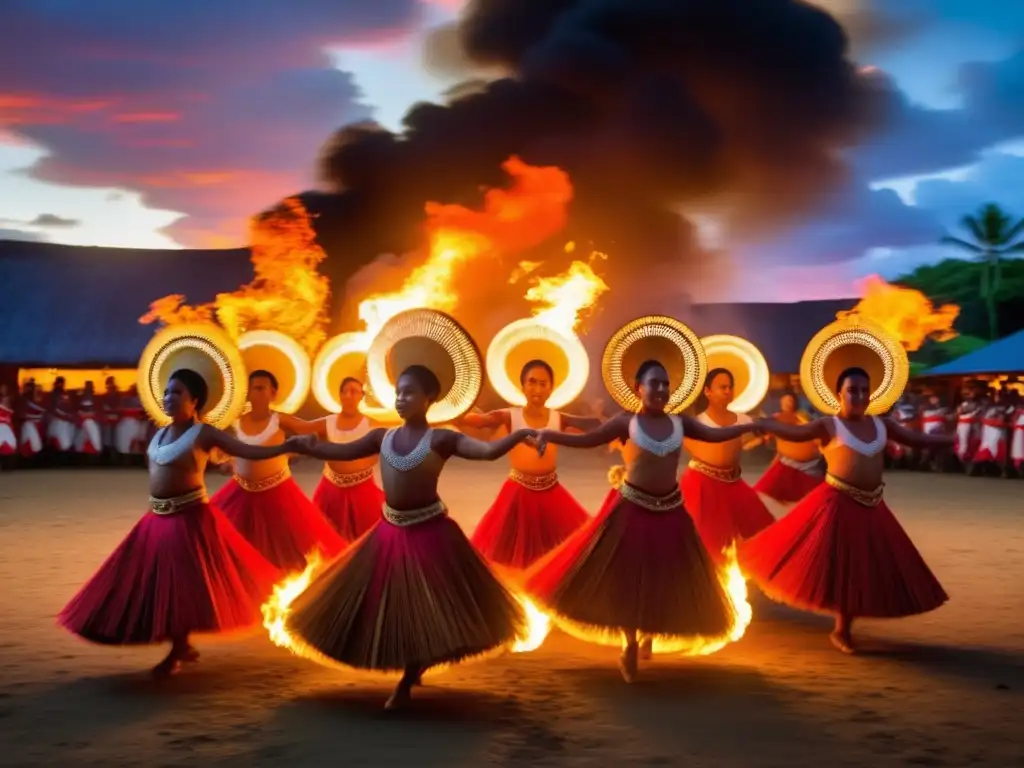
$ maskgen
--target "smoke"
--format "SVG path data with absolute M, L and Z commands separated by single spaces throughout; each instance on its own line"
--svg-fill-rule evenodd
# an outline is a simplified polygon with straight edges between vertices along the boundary
M 848 38 L 839 22 L 824 9 L 790 0 L 471 0 L 446 48 L 457 40 L 461 56 L 479 70 L 508 72 L 507 76 L 461 89 L 445 104 L 417 104 L 408 111 L 400 134 L 367 124 L 344 127 L 328 140 L 320 160 L 320 176 L 331 192 L 305 196 L 336 278 L 349 275 L 380 253 L 406 251 L 418 244 L 425 201 L 479 204 L 482 188 L 505 185 L 500 163 L 513 154 L 534 165 L 555 165 L 568 171 L 575 189 L 565 239 L 588 243 L 609 254 L 607 280 L 614 291 L 648 269 L 661 269 L 656 280 L 685 280 L 691 268 L 721 257 L 703 250 L 686 213 L 713 210 L 727 231 L 757 232 L 785 225 L 813 213 L 824 192 L 846 178 L 842 152 L 882 119 L 886 88 L 877 76 L 861 73 L 850 59 Z

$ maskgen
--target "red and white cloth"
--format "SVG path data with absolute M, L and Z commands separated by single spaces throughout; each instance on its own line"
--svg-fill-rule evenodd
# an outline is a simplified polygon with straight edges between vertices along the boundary
M 980 433 L 981 411 L 976 406 L 964 404 L 959 411 L 957 417 L 955 451 L 958 458 L 964 464 L 972 462 L 980 444 Z
M 90 455 L 96 455 L 102 451 L 103 445 L 101 431 L 92 398 L 85 398 L 80 402 L 78 413 L 78 423 L 75 435 L 74 452 Z
M 1005 411 L 1000 407 L 994 406 L 987 409 L 981 422 L 981 430 L 979 446 L 974 458 L 975 463 L 994 463 L 1002 465 L 1005 461 L 1007 453 L 1007 423 L 1005 417 Z
M 1012 418 L 1011 459 L 1016 469 L 1020 470 L 1024 463 L 1024 407 L 1020 407 L 1015 412 Z
M 24 457 L 30 458 L 39 454 L 43 448 L 43 421 L 45 417 L 45 409 L 40 405 L 34 402 L 28 402 L 19 434 L 19 450 Z
M 17 452 L 18 442 L 14 430 L 13 418 L 14 414 L 13 409 L 4 404 L 0 403 L 0 457 L 6 457 L 12 455 Z

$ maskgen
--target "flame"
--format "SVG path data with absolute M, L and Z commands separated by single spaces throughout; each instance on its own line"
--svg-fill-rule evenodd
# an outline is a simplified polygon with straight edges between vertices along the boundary
M 518 593 L 515 598 L 522 605 L 527 621 L 527 626 L 522 636 L 516 639 L 510 650 L 515 653 L 522 653 L 534 651 L 540 647 L 550 632 L 551 626 L 551 619 L 528 598 Z
M 533 318 L 536 322 L 567 334 L 575 333 L 587 310 L 592 310 L 598 298 L 609 289 L 607 284 L 594 273 L 590 263 L 574 260 L 565 272 L 554 276 L 533 278 L 531 287 L 527 290 L 525 298 L 535 305 Z M 602 254 L 596 253 L 590 258 L 607 258 Z
M 870 275 L 861 282 L 862 299 L 851 311 L 837 313 L 837 318 L 842 319 L 850 314 L 860 315 L 880 325 L 897 337 L 908 352 L 918 350 L 927 339 L 946 341 L 959 335 L 952 327 L 960 312 L 960 307 L 954 304 L 948 304 L 935 308 L 930 299 L 918 290 L 889 284 L 878 275 Z
M 157 322 L 167 325 L 217 320 L 234 341 L 244 333 L 253 330 L 275 330 L 293 338 L 313 355 L 326 339 L 327 312 L 330 288 L 327 278 L 319 274 L 318 267 L 326 255 L 317 243 L 308 212 L 297 198 L 287 198 L 279 209 L 267 215 L 253 218 L 250 223 L 251 258 L 255 274 L 253 281 L 233 292 L 220 294 L 211 303 L 193 306 L 186 305 L 184 296 L 176 294 L 157 299 L 150 306 L 150 311 L 138 321 L 144 324 Z
M 318 549 L 306 556 L 307 565 L 301 573 L 290 575 L 274 586 L 272 595 L 261 607 L 263 618 L 263 625 L 267 630 L 271 639 L 275 644 L 301 656 L 308 655 L 300 641 L 289 633 L 286 625 L 291 605 L 308 587 L 324 562 Z

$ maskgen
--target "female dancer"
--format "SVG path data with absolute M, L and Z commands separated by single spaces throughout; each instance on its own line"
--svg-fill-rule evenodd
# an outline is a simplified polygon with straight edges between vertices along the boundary
M 587 512 L 559 482 L 556 470 L 557 450 L 553 446 L 542 457 L 533 446 L 519 445 L 509 453 L 510 472 L 495 501 L 477 525 L 472 537 L 473 544 L 491 563 L 517 570 L 525 569 L 564 540 L 589 518 Z M 524 365 L 520 374 L 520 382 L 528 403 L 526 407 L 505 409 L 483 414 L 469 414 L 460 421 L 472 427 L 493 428 L 503 426 L 510 432 L 525 428 L 544 428 L 556 431 L 567 429 L 583 430 L 600 423 L 597 419 L 576 417 L 546 408 L 546 404 L 554 385 L 554 372 L 549 364 L 541 360 L 531 360 Z
M 884 453 L 888 438 L 916 447 L 952 446 L 954 435 L 928 435 L 907 430 L 892 419 L 864 415 L 873 390 L 867 372 L 860 367 L 844 369 L 835 384 L 841 406 L 837 416 L 822 418 L 800 426 L 765 420 L 758 423 L 762 429 L 791 442 L 820 441 L 828 469 L 825 482 L 804 498 L 788 515 L 739 547 L 740 567 L 769 597 L 798 608 L 834 614 L 836 622 L 830 638 L 837 649 L 850 654 L 854 649 L 850 628 L 856 617 L 892 618 L 923 613 L 937 608 L 947 600 L 947 595 L 882 498 Z
M 46 414 L 43 393 L 36 384 L 26 385 L 23 396 L 23 419 L 19 432 L 19 451 L 24 460 L 38 460 L 44 448 L 44 432 L 43 425 Z
M 429 428 L 426 416 L 429 406 L 437 400 L 441 389 L 437 376 L 425 366 L 412 365 L 401 374 L 396 385 L 396 409 L 405 423 L 397 429 L 374 429 L 353 443 L 304 443 L 297 450 L 323 460 L 351 461 L 379 454 L 385 498 L 382 521 L 339 558 L 296 599 L 287 620 L 288 630 L 314 651 L 349 667 L 381 671 L 402 671 L 402 677 L 385 707 L 391 710 L 408 702 L 412 687 L 428 667 L 458 661 L 508 644 L 521 634 L 526 620 L 516 600 L 499 582 L 448 513 L 437 493 L 438 476 L 451 456 L 474 460 L 495 460 L 535 433 L 523 428 L 495 442 L 481 442 L 451 430 Z
M 276 567 L 286 571 L 300 571 L 306 566 L 306 557 L 317 549 L 328 558 L 333 558 L 346 544 L 292 478 L 287 455 L 283 455 L 260 461 L 237 460 L 233 462 L 234 476 L 211 500 L 211 504 L 222 511 L 240 533 Z M 267 370 L 256 370 L 249 374 L 248 395 L 251 410 L 240 418 L 234 428 L 236 438 L 243 443 L 254 446 L 272 446 L 286 442 L 279 415 L 270 410 L 279 386 L 276 377 Z
M 74 446 L 76 427 L 76 420 L 74 404 L 70 393 L 65 390 L 59 392 L 55 390 L 53 400 L 53 409 L 49 415 L 50 419 L 47 428 L 47 439 L 49 448 L 56 454 L 58 462 L 62 463 L 67 459 L 67 454 L 73 450 Z
M 92 381 L 86 381 L 83 393 L 78 402 L 77 415 L 78 424 L 76 430 L 74 444 L 74 452 L 91 460 L 98 459 L 103 449 L 102 435 L 94 398 L 94 389 Z
M 372 455 L 351 461 L 328 460 L 324 468 L 323 475 L 314 492 L 313 502 L 347 543 L 352 543 L 379 521 L 384 495 L 374 479 L 374 469 L 378 462 L 377 455 Z M 375 427 L 374 423 L 360 412 L 359 406 L 364 396 L 363 382 L 353 377 L 345 377 L 340 386 L 341 412 L 315 421 L 304 421 L 293 416 L 282 417 L 282 424 L 286 430 L 295 434 L 314 434 L 320 439 L 339 444 L 355 442 L 365 436 Z
M 713 559 L 720 563 L 727 549 L 734 541 L 751 537 L 774 522 L 774 518 L 756 492 L 742 479 L 740 461 L 743 444 L 742 436 L 712 445 L 706 443 L 686 440 L 685 447 L 691 458 L 681 480 L 681 490 L 703 541 Z M 753 424 L 749 416 L 727 410 L 733 399 L 734 377 L 726 368 L 710 370 L 705 381 L 703 393 L 708 402 L 708 408 L 697 417 L 697 421 L 710 428 Z
M 751 423 L 716 429 L 686 416 L 669 416 L 664 411 L 671 390 L 668 373 L 661 363 L 650 359 L 639 366 L 634 382 L 642 406 L 638 414 L 622 413 L 582 436 L 544 429 L 538 436 L 538 448 L 543 451 L 548 443 L 588 449 L 619 440 L 634 447 L 624 483 L 610 492 L 598 514 L 533 568 L 526 578 L 525 588 L 566 631 L 587 639 L 617 644 L 620 632 L 626 644 L 619 665 L 625 680 L 630 683 L 638 672 L 639 638 L 663 637 L 669 642 L 728 635 L 736 620 L 725 587 L 683 504 L 676 476 L 684 432 L 699 441 L 721 443 L 755 430 Z
M 165 677 L 179 670 L 182 662 L 197 661 L 199 654 L 188 641 L 191 633 L 227 632 L 261 625 L 261 606 L 282 574 L 261 556 L 208 500 L 203 477 L 210 450 L 217 449 L 229 455 L 252 460 L 270 459 L 294 449 L 291 443 L 263 447 L 244 444 L 199 419 L 208 397 L 208 383 L 192 369 L 179 369 L 170 376 L 163 398 L 163 408 L 173 422 L 156 433 L 149 447 L 150 509 L 60 614 L 57 621 L 68 630 L 92 642 L 114 645 L 172 643 L 170 653 L 152 671 L 155 677 Z
M 8 468 L 13 456 L 17 451 L 18 445 L 14 430 L 14 409 L 5 384 L 0 384 L 0 467 Z
M 788 505 L 797 502 L 818 486 L 824 479 L 823 463 L 818 444 L 813 442 L 794 443 L 776 437 L 777 455 L 770 466 L 754 485 L 754 491 L 782 504 Z M 807 419 L 798 413 L 798 406 L 795 394 L 787 391 L 780 399 L 780 411 L 772 417 L 779 423 L 794 425 L 807 423 Z

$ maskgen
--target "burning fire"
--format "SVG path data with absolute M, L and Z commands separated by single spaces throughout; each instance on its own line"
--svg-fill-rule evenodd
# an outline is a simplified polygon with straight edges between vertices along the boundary
M 327 311 L 330 288 L 327 278 L 319 274 L 318 266 L 326 255 L 318 245 L 307 210 L 296 197 L 283 201 L 281 209 L 261 217 L 254 217 L 250 224 L 251 259 L 254 267 L 255 280 L 231 293 L 219 294 L 212 303 L 194 306 L 184 304 L 185 296 L 171 295 L 154 301 L 139 322 L 145 324 L 157 322 L 167 325 L 195 322 L 212 322 L 214 317 L 235 341 L 245 332 L 255 330 L 273 330 L 281 332 L 299 342 L 310 354 L 314 354 L 326 339 Z
M 522 653 L 534 651 L 541 646 L 549 633 L 551 628 L 551 619 L 542 611 L 527 597 L 517 594 L 516 598 L 523 607 L 527 622 L 527 626 L 524 635 L 516 640 L 511 649 L 513 653 Z
M 536 322 L 568 335 L 576 331 L 587 310 L 592 310 L 600 296 L 610 288 L 593 270 L 591 264 L 595 258 L 608 258 L 603 254 L 594 252 L 591 257 L 591 262 L 573 261 L 565 272 L 555 276 L 534 278 L 524 297 L 534 305 L 534 318 Z M 574 244 L 570 243 L 566 251 L 570 251 Z
M 928 338 L 939 342 L 946 341 L 959 335 L 952 327 L 960 312 L 960 306 L 949 304 L 935 308 L 927 296 L 917 290 L 890 284 L 878 275 L 869 275 L 861 284 L 863 296 L 857 305 L 848 312 L 841 312 L 836 316 L 840 319 L 850 314 L 857 314 L 880 325 L 899 339 L 907 351 L 917 351 Z

